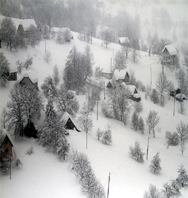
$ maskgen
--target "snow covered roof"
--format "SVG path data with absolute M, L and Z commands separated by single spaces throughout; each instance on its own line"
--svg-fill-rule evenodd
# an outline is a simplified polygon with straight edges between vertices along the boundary
M 122 70 L 116 69 L 114 71 L 114 75 L 113 75 L 115 80 L 121 80 L 122 79 L 123 80 L 128 72 L 126 70 Z
M 123 91 L 127 91 L 129 92 L 125 92 L 129 95 L 135 95 L 136 94 L 135 91 L 135 89 L 137 93 L 137 91 L 136 86 L 132 85 L 127 85 L 124 81 L 122 84 L 121 82 L 121 87 L 125 90 Z
M 119 37 L 119 43 L 124 44 L 128 44 L 129 42 L 129 38 L 127 37 Z
M 34 78 L 30 75 L 26 73 L 21 77 L 22 78 L 18 81 L 20 82 L 24 79 L 23 78 L 27 77 L 33 82 L 31 83 L 35 83 L 38 82 L 38 78 Z
M 173 45 L 171 44 L 169 45 L 167 45 L 163 48 L 162 53 L 163 53 L 166 48 L 167 50 L 168 51 L 170 55 L 177 55 L 177 51 Z
M 81 131 L 78 126 L 77 124 L 72 117 L 68 112 L 64 112 L 63 116 L 62 117 L 62 122 L 63 120 L 66 124 L 68 120 L 71 119 L 72 122 L 76 128 L 77 131 Z
M 31 25 L 35 26 L 36 27 L 37 27 L 36 23 L 34 19 L 25 19 L 11 18 L 16 27 L 17 30 L 20 24 L 22 25 L 24 30 L 26 31 L 30 26 Z M 1 23 L 4 18 L 7 18 L 4 16 L 0 15 L 0 25 L 1 27 Z

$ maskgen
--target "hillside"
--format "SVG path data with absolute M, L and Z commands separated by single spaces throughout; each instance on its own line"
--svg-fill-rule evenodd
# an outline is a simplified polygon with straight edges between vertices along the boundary
M 163 184 L 176 177 L 178 168 L 181 163 L 187 168 L 188 166 L 188 149 L 186 149 L 183 156 L 180 154 L 180 146 L 171 147 L 167 148 L 165 141 L 165 132 L 168 131 L 174 132 L 178 123 L 181 121 L 187 123 L 188 117 L 188 101 L 184 101 L 186 110 L 185 115 L 178 114 L 178 102 L 176 102 L 176 109 L 175 116 L 173 116 L 173 98 L 163 108 L 158 105 L 154 105 L 149 99 L 145 100 L 145 93 L 141 92 L 143 108 L 141 115 L 145 121 L 150 110 L 154 110 L 158 112 L 160 119 L 158 131 L 155 138 L 148 134 L 147 129 L 144 135 L 131 129 L 130 123 L 124 127 L 123 123 L 113 119 L 107 119 L 101 112 L 101 108 L 99 108 L 99 118 L 97 121 L 96 108 L 92 114 L 92 118 L 94 126 L 88 137 L 88 149 L 86 149 L 85 142 L 85 132 L 78 133 L 72 130 L 68 138 L 71 146 L 71 150 L 77 150 L 86 154 L 91 162 L 92 167 L 95 172 L 96 177 L 100 180 L 106 191 L 107 190 L 108 176 L 111 172 L 110 194 L 110 198 L 123 197 L 127 197 L 134 198 L 143 197 L 144 191 L 149 189 L 149 184 L 155 184 L 160 190 Z M 22 139 L 24 140 L 14 142 L 17 155 L 23 163 L 23 167 L 18 170 L 13 169 L 11 181 L 8 176 L 0 175 L 1 197 L 6 198 L 14 197 L 17 198 L 28 198 L 39 197 L 44 198 L 57 197 L 65 197 L 70 198 L 74 197 L 81 198 L 87 196 L 81 192 L 81 187 L 73 173 L 70 170 L 67 162 L 62 162 L 55 156 L 51 153 L 46 153 L 44 148 L 40 147 L 33 139 Z M 51 52 L 52 59 L 48 65 L 43 59 L 45 47 L 43 40 L 38 47 L 25 50 L 19 50 L 19 52 L 10 52 L 4 47 L 0 49 L 9 61 L 12 67 L 16 67 L 16 60 L 24 61 L 28 56 L 33 57 L 33 64 L 30 69 L 19 74 L 19 79 L 25 72 L 39 79 L 39 88 L 47 76 L 52 75 L 54 65 L 58 65 L 59 73 L 62 74 L 65 66 L 66 58 L 74 44 L 78 50 L 83 52 L 87 43 L 77 39 L 78 34 L 74 32 L 74 39 L 69 43 L 61 45 L 52 40 L 46 40 L 47 50 Z M 136 78 L 143 82 L 144 86 L 151 85 L 154 89 L 158 75 L 161 71 L 161 66 L 159 56 L 153 56 L 149 57 L 147 53 L 140 51 L 139 59 L 138 63 L 133 63 L 130 56 L 127 65 L 127 70 L 134 72 Z M 92 70 L 99 66 L 107 70 L 111 68 L 111 59 L 113 60 L 115 54 L 121 47 L 117 44 L 111 44 L 107 49 L 101 46 L 101 40 L 97 39 L 93 39 L 93 44 L 88 44 L 94 56 L 95 63 Z M 133 160 L 129 155 L 129 147 L 133 145 L 136 140 L 140 142 L 144 152 L 146 152 L 148 136 L 150 139 L 149 160 L 143 163 L 139 163 Z M 112 144 L 108 146 L 97 141 L 96 134 L 98 127 L 105 129 L 109 123 L 112 130 Z M 149 170 L 150 161 L 158 151 L 160 155 L 162 171 L 159 175 L 153 175 Z M 1 100 L 0 113 L 9 99 L 9 92 L 14 83 L 11 81 L 5 89 L 0 89 Z M 165 67 L 165 73 L 175 86 L 177 85 L 174 73 Z M 30 156 L 26 155 L 26 151 L 32 145 L 34 149 L 34 154 Z M 85 96 L 77 96 L 81 107 L 86 99 Z M 180 197 L 187 198 L 187 189 L 181 191 L 182 195 Z M 104 93 L 101 93 L 101 102 L 103 99 Z M 186 141 L 186 148 L 188 146 Z

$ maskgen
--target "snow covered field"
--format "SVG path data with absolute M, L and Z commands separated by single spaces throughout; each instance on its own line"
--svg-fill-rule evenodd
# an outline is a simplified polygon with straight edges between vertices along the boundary
M 107 189 L 109 171 L 111 173 L 110 194 L 109 198 L 125 197 L 136 198 L 143 197 L 144 191 L 149 189 L 149 184 L 155 184 L 160 190 L 163 184 L 178 176 L 177 171 L 180 164 L 183 164 L 188 171 L 188 149 L 186 149 L 182 157 L 179 146 L 171 147 L 167 148 L 165 141 L 165 132 L 168 131 L 174 132 L 178 123 L 181 121 L 187 123 L 188 117 L 188 101 L 185 101 L 185 107 L 186 111 L 184 116 L 178 113 L 178 102 L 176 102 L 176 109 L 175 116 L 173 116 L 173 98 L 163 108 L 158 105 L 154 105 L 150 100 L 145 100 L 144 93 L 140 93 L 142 97 L 143 111 L 141 115 L 145 120 L 150 110 L 154 110 L 158 112 L 160 119 L 158 132 L 156 134 L 156 139 L 150 136 L 149 159 L 143 163 L 139 163 L 133 160 L 129 155 L 129 147 L 133 145 L 136 140 L 140 142 L 144 152 L 146 152 L 147 142 L 149 135 L 146 130 L 144 135 L 131 129 L 130 123 L 125 127 L 122 122 L 104 117 L 99 108 L 99 118 L 97 121 L 96 107 L 92 115 L 94 126 L 88 137 L 88 150 L 85 145 L 86 137 L 84 132 L 78 133 L 75 131 L 71 131 L 68 139 L 71 146 L 71 150 L 77 150 L 86 154 L 91 162 L 92 167 L 95 172 L 96 176 L 101 182 L 105 189 Z M 23 162 L 23 167 L 18 170 L 12 169 L 12 178 L 10 181 L 9 176 L 0 175 L 0 197 L 5 198 L 31 198 L 35 197 L 46 198 L 56 197 L 77 198 L 87 197 L 81 192 L 81 187 L 73 173 L 70 171 L 68 163 L 59 161 L 57 156 L 50 153 L 46 153 L 44 148 L 40 147 L 33 139 L 24 139 L 20 142 L 15 142 L 15 148 L 18 158 Z M 39 79 L 39 89 L 47 75 L 52 75 L 54 65 L 57 65 L 61 75 L 65 66 L 67 55 L 74 45 L 79 51 L 83 51 L 87 43 L 77 39 L 77 33 L 74 33 L 74 39 L 69 43 L 61 45 L 52 40 L 47 40 L 46 44 L 47 48 L 51 53 L 52 59 L 49 65 L 43 60 L 45 45 L 43 40 L 38 47 L 25 50 L 19 50 L 19 52 L 10 52 L 4 46 L 0 51 L 4 53 L 12 67 L 16 67 L 15 61 L 24 61 L 28 56 L 33 57 L 33 64 L 30 69 L 21 73 L 27 73 Z M 159 57 L 155 56 L 148 57 L 147 53 L 140 52 L 139 62 L 136 64 L 129 59 L 127 65 L 127 70 L 135 72 L 135 77 L 143 82 L 145 86 L 149 85 L 152 81 L 152 88 L 154 88 L 158 75 L 161 71 L 161 66 Z M 95 63 L 93 70 L 99 66 L 105 69 L 110 69 L 111 58 L 115 55 L 120 46 L 116 44 L 110 44 L 108 49 L 101 47 L 101 41 L 97 39 L 93 39 L 93 44 L 89 44 L 94 56 Z M 96 137 L 96 132 L 98 127 L 104 129 L 109 124 L 112 128 L 112 144 L 108 146 L 101 143 Z M 162 172 L 158 175 L 152 174 L 149 169 L 150 161 L 157 152 L 160 153 Z M 1 100 L 0 113 L 7 102 L 9 92 L 14 83 L 10 82 L 6 89 L 0 89 Z M 170 70 L 165 69 L 165 73 L 169 79 L 176 85 L 175 76 Z M 188 188 L 181 191 L 182 195 L 179 197 L 188 198 Z M 33 145 L 34 153 L 30 156 L 26 154 L 27 149 Z M 78 96 L 78 100 L 83 104 L 86 96 Z M 186 148 L 188 146 L 186 141 Z M 152 79 L 151 75 L 152 70 Z

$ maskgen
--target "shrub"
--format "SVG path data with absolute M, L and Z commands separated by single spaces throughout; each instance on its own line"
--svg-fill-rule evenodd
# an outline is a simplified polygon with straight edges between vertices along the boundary
M 100 140 L 103 135 L 103 130 L 102 132 L 100 128 L 98 128 L 96 134 L 98 140 Z
M 143 154 L 142 150 L 140 146 L 140 143 L 137 141 L 136 140 L 134 147 L 132 145 L 130 148 L 130 154 L 136 161 L 140 162 L 144 162 L 143 155 L 144 157 L 144 152 Z
M 179 143 L 179 137 L 177 132 L 172 133 L 170 132 L 166 132 L 165 138 L 166 136 L 167 145 L 174 146 L 178 145 Z
M 112 142 L 112 138 L 110 126 L 108 126 L 107 130 L 105 130 L 102 136 L 102 142 L 105 144 L 110 144 Z
M 157 174 L 161 171 L 161 169 L 160 165 L 161 159 L 159 157 L 159 153 L 157 153 L 153 158 L 153 160 L 151 162 L 150 169 L 152 173 Z
M 159 198 L 160 197 L 160 193 L 156 186 L 155 186 L 151 184 L 150 183 L 149 190 L 150 191 L 146 192 L 145 191 L 144 198 Z
M 101 104 L 102 112 L 105 116 L 105 117 L 109 118 L 113 118 L 113 111 L 108 104 L 107 104 L 103 101 Z

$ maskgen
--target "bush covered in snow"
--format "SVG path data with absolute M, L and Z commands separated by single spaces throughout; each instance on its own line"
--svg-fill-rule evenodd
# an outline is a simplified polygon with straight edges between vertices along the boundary
M 157 187 L 151 184 L 150 183 L 149 190 L 147 193 L 146 191 L 143 198 L 160 198 L 161 194 L 159 190 L 158 191 Z
M 176 180 L 177 183 L 181 188 L 187 186 L 188 184 L 188 176 L 187 172 L 184 167 L 185 166 L 181 165 L 180 166 L 178 170 L 179 175 L 178 176 Z
M 105 196 L 105 192 L 103 187 L 97 179 L 92 169 L 91 164 L 86 155 L 82 153 L 78 153 L 77 151 L 74 151 L 70 157 L 70 162 L 71 168 L 75 174 L 78 178 L 81 184 L 83 193 L 84 192 L 87 193 L 89 198 L 104 198 Z
M 159 157 L 159 153 L 158 153 L 153 157 L 153 160 L 152 160 L 150 165 L 150 169 L 152 173 L 157 174 L 161 171 L 161 166 L 160 165 L 161 159 Z
M 110 104 L 105 102 L 105 101 L 102 101 L 101 104 L 102 113 L 108 118 L 113 118 L 113 111 L 110 105 L 108 105 Z
M 179 138 L 178 133 L 174 132 L 175 133 L 167 132 L 166 131 L 166 135 L 165 135 L 168 147 L 170 145 L 171 146 L 175 146 L 179 144 Z
M 136 161 L 140 162 L 144 162 L 143 155 L 144 157 L 144 152 L 143 154 L 142 150 L 140 146 L 140 143 L 137 141 L 136 141 L 134 146 L 131 146 L 130 149 L 130 154 Z
M 97 139 L 102 141 L 103 144 L 107 144 L 107 145 L 111 143 L 112 143 L 112 138 L 111 131 L 112 133 L 110 126 L 109 127 L 108 125 L 106 130 L 101 130 L 99 127 L 96 133 Z

